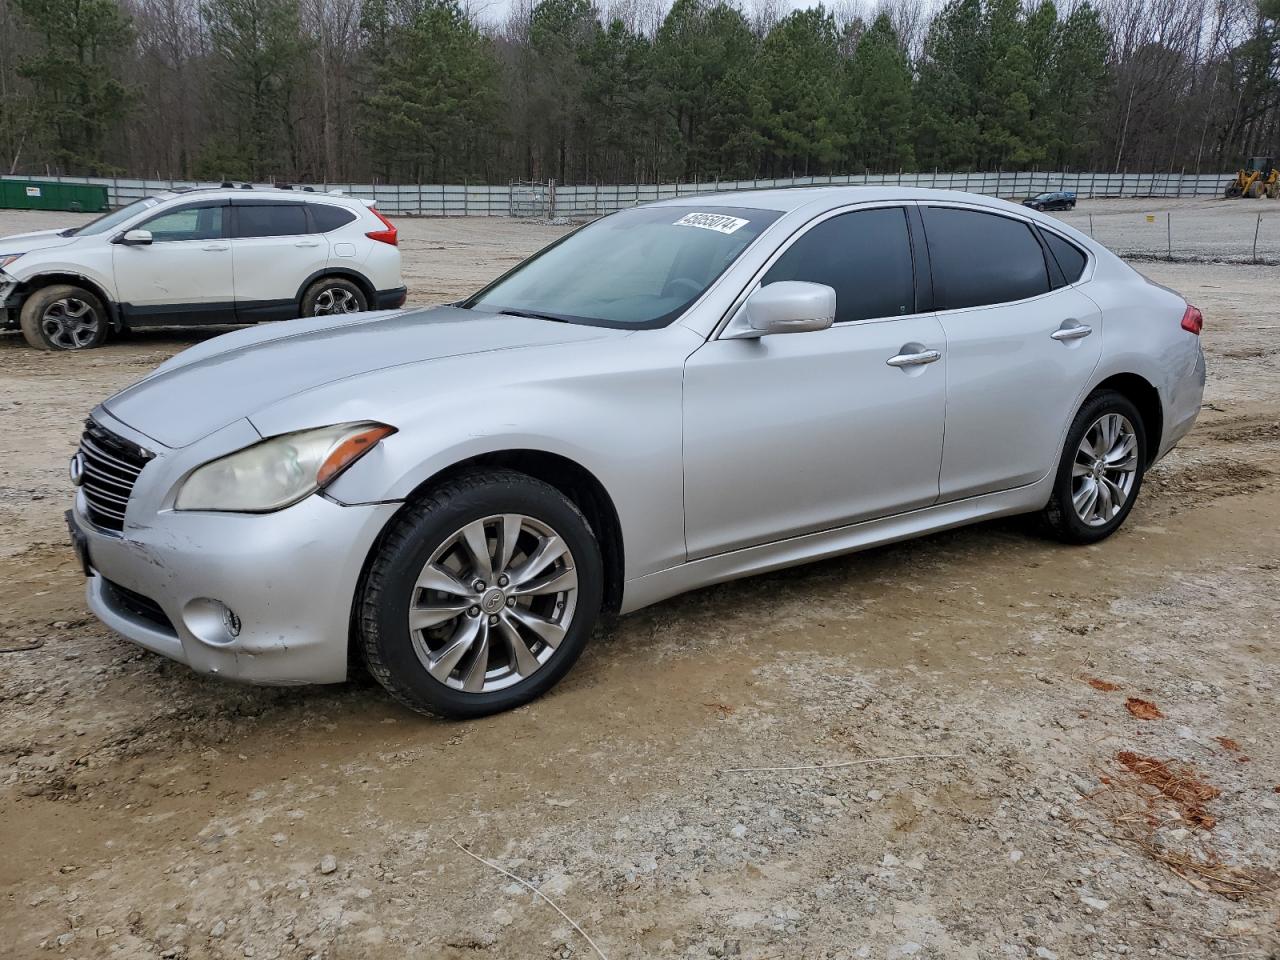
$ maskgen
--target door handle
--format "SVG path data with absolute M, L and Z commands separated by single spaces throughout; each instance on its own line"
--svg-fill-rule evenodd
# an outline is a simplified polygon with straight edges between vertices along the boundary
M 317 241 L 300 241 L 295 243 L 295 247 L 304 248 L 317 247 L 321 244 Z
M 229 244 L 209 244 L 202 247 L 202 250 L 206 251 L 215 252 L 225 251 L 229 249 Z
M 901 368 L 919 366 L 934 363 L 942 357 L 940 351 L 929 349 L 916 352 L 903 352 L 889 358 L 886 363 L 892 367 Z M 909 345 L 902 350 L 910 348 L 917 345 Z
M 1092 327 L 1073 321 L 1065 321 L 1062 326 L 1050 334 L 1051 338 L 1061 342 L 1078 340 L 1088 336 L 1092 333 Z

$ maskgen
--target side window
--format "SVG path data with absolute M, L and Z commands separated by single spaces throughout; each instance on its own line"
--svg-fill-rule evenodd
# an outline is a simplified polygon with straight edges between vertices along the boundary
M 928 241 L 937 309 L 945 310 L 1015 301 L 1045 293 L 1051 288 L 1043 250 L 1028 225 L 1012 218 L 970 210 L 939 207 L 923 207 L 923 213 Z
M 1087 260 L 1086 255 L 1073 244 L 1054 233 L 1046 230 L 1041 230 L 1041 234 L 1064 276 L 1066 283 L 1070 284 L 1076 282 L 1083 273 Z
M 830 285 L 836 292 L 836 323 L 914 313 L 914 275 L 909 234 L 905 211 L 901 208 L 883 208 L 846 213 L 822 222 L 809 230 L 789 247 L 763 278 L 762 285 L 791 279 Z
M 302 203 L 289 203 L 285 204 L 257 204 L 237 205 L 237 217 L 238 223 L 236 234 L 237 238 L 245 238 L 304 235 L 308 233 L 306 212 Z
M 223 237 L 223 221 L 225 206 L 192 206 L 169 211 L 140 224 L 140 228 L 152 232 L 153 242 L 164 242 L 219 239 Z
M 318 204 L 309 204 L 316 232 L 327 233 L 356 220 L 356 214 L 348 209 L 329 204 Z

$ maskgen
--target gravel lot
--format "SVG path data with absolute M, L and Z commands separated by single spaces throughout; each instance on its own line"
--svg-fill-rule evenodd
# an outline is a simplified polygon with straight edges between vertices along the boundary
M 1118 253 L 1146 258 L 1156 257 L 1182 261 L 1252 262 L 1255 256 L 1254 240 L 1257 233 L 1256 257 L 1259 262 L 1280 264 L 1280 202 L 1273 200 L 1231 200 L 1197 198 L 1191 199 L 1113 200 L 1081 201 L 1075 210 L 1058 214 L 1064 221 L 1099 240 Z
M 0 469 L 0 648 L 0 742 L 0 958 L 576 958 L 596 956 L 588 942 L 526 888 L 465 855 L 455 841 L 535 885 L 577 921 L 608 958 L 872 958 L 1277 957 L 1280 794 L 1276 672 L 1280 595 L 1280 281 L 1273 266 L 1144 262 L 1139 268 L 1202 306 L 1211 379 L 1199 428 L 1153 472 L 1126 529 L 1098 547 L 1067 549 L 1036 538 L 1017 520 L 991 523 L 692 594 L 631 615 L 598 639 L 563 685 L 535 705 L 467 725 L 424 721 L 395 707 L 370 683 L 292 690 L 245 688 L 201 678 L 117 639 L 89 617 L 62 524 L 66 460 L 91 405 L 207 333 L 144 332 L 85 355 L 40 354 L 0 334 L 0 401 L 9 453 Z M 504 220 L 401 221 L 411 300 L 436 302 L 470 290 L 565 229 Z M 1164 239 L 1163 211 L 1190 222 L 1213 258 L 1272 203 L 1084 203 L 1067 219 L 1093 223 L 1100 238 Z M 0 211 L 0 235 L 74 220 Z M 849 763 L 834 769 L 733 772 L 736 768 Z

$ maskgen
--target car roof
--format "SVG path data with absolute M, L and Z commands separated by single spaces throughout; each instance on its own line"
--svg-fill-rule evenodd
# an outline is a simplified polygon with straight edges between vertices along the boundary
M 366 200 L 339 193 L 324 192 L 320 190 L 287 189 L 275 187 L 255 187 L 247 189 L 236 187 L 194 187 L 186 189 L 160 191 L 149 196 L 162 202 L 189 199 L 272 199 L 306 201 L 320 201 L 358 208 L 367 206 Z
M 1016 205 L 994 197 L 958 191 L 889 185 L 881 186 L 817 186 L 768 189 L 687 196 L 658 201 L 654 206 L 684 207 L 732 207 L 770 210 L 787 213 L 805 208 L 834 208 L 857 203 L 903 201 L 939 201 L 960 202 L 999 209 L 1016 209 Z

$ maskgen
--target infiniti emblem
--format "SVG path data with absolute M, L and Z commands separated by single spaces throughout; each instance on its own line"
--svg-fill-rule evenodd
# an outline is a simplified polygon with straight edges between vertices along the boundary
M 77 487 L 81 486 L 84 480 L 84 461 L 82 453 L 78 452 L 70 458 L 68 467 L 69 477 L 72 484 Z
M 499 589 L 494 588 L 488 591 L 481 600 L 481 606 L 485 613 L 494 614 L 501 610 L 505 603 L 505 594 Z

